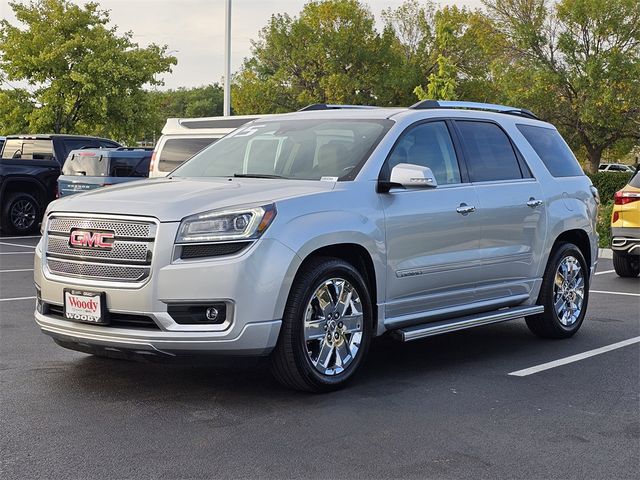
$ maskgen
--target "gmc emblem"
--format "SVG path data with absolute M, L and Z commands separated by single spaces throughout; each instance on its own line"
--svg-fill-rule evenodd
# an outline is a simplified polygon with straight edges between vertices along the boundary
M 72 230 L 69 239 L 69 245 L 73 248 L 83 248 L 110 249 L 113 247 L 113 241 L 115 237 L 114 232 L 94 232 L 83 230 Z

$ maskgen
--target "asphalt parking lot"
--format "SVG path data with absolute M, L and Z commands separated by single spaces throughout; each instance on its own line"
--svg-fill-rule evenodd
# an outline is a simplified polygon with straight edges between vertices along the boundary
M 311 395 L 285 390 L 271 378 L 264 359 L 213 359 L 143 363 L 103 359 L 62 349 L 41 333 L 33 321 L 32 257 L 37 238 L 0 238 L 0 479 L 53 478 L 323 478 L 640 478 L 640 279 L 620 279 L 614 274 L 610 260 L 602 259 L 592 287 L 589 311 L 581 331 L 569 341 L 542 340 L 530 335 L 523 321 L 509 322 L 403 344 L 386 337 L 376 340 L 359 378 L 346 390 L 326 395 Z M 628 345 L 592 356 L 578 355 L 627 340 Z M 574 361 L 542 370 L 534 367 L 575 355 Z

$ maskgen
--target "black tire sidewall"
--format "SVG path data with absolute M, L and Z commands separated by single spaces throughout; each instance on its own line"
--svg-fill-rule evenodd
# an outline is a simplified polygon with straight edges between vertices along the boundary
M 27 193 L 18 193 L 10 196 L 8 199 L 7 203 L 2 212 L 2 226 L 4 230 L 8 230 L 10 233 L 21 234 L 27 234 L 35 231 L 38 225 L 38 220 L 40 217 L 41 209 L 35 197 Z M 33 224 L 29 228 L 23 229 L 18 228 L 13 224 L 11 216 L 11 211 L 16 202 L 27 199 L 34 207 L 36 216 Z
M 358 271 L 348 263 L 338 259 L 329 259 L 317 266 L 313 276 L 306 278 L 298 288 L 304 289 L 301 302 L 296 305 L 287 305 L 285 316 L 288 321 L 295 322 L 292 333 L 293 351 L 296 363 L 301 373 L 306 380 L 318 388 L 330 390 L 343 385 L 354 375 L 366 357 L 373 333 L 373 309 L 371 303 L 371 298 L 366 283 Z M 307 305 L 315 291 L 322 282 L 335 277 L 343 278 L 353 285 L 356 289 L 360 298 L 363 310 L 363 332 L 361 344 L 357 355 L 344 371 L 339 374 L 330 376 L 322 374 L 316 370 L 307 354 L 304 336 L 304 318 Z
M 590 273 L 585 258 L 579 249 L 574 244 L 562 244 L 554 253 L 550 265 L 550 270 L 546 272 L 543 287 L 549 289 L 545 296 L 545 310 L 550 314 L 553 321 L 553 326 L 560 331 L 570 335 L 576 332 L 581 326 L 585 317 L 588 305 L 589 297 Z M 553 293 L 555 274 L 562 260 L 568 256 L 572 256 L 577 259 L 584 273 L 584 295 L 581 313 L 576 321 L 571 326 L 566 326 L 561 323 L 555 310 Z

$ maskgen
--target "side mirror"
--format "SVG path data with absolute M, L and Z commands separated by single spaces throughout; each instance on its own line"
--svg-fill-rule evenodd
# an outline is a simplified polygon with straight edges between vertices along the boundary
M 432 188 L 437 187 L 437 182 L 433 173 L 430 168 L 418 165 L 405 163 L 400 163 L 393 168 L 391 173 L 390 182 L 393 185 L 399 185 L 408 188 Z

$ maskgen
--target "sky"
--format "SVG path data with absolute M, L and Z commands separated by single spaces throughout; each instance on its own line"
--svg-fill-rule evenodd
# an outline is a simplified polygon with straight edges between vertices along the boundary
M 221 81 L 223 77 L 224 63 L 225 0 L 93 0 L 98 2 L 103 9 L 110 10 L 112 23 L 118 26 L 119 32 L 132 31 L 136 42 L 143 46 L 153 43 L 167 45 L 168 51 L 178 59 L 178 65 L 174 67 L 172 73 L 164 75 L 165 88 L 192 87 Z M 232 72 L 238 71 L 245 57 L 250 56 L 251 39 L 257 39 L 259 30 L 266 25 L 273 13 L 287 13 L 295 17 L 307 0 L 232 0 Z M 382 9 L 401 5 L 404 0 L 364 0 L 378 20 Z M 443 0 L 437 3 L 477 8 L 481 6 L 481 0 Z M 15 20 L 7 0 L 0 0 L 0 18 Z M 74 3 L 84 3 L 83 0 L 74 0 Z

